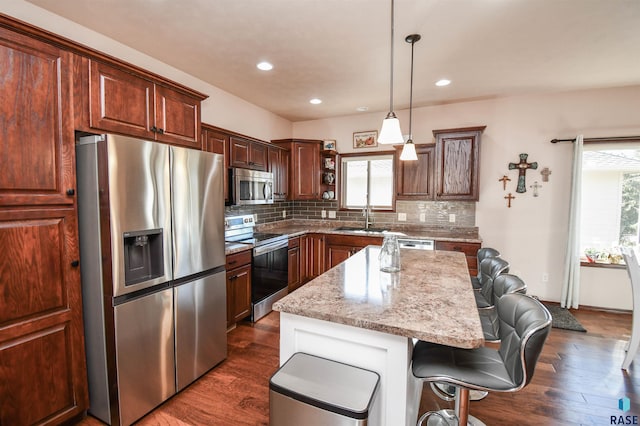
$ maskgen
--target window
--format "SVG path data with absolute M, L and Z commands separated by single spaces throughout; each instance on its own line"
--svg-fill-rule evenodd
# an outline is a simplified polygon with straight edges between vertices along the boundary
M 393 178 L 394 174 L 393 155 L 378 155 L 346 157 L 341 158 L 341 182 L 342 186 L 341 207 L 349 209 L 362 209 L 366 204 L 377 210 L 393 210 Z
M 607 145 L 585 145 L 583 156 L 581 221 L 581 248 L 589 261 L 608 263 L 619 255 L 618 246 L 633 246 L 639 244 L 640 168 L 640 145 L 622 147 L 617 145 L 609 144 Z

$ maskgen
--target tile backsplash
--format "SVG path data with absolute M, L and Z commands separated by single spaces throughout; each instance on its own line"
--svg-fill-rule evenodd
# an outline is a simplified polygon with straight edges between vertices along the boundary
M 396 201 L 396 212 L 372 212 L 370 218 L 375 226 L 382 224 L 388 225 L 397 224 L 411 224 L 429 226 L 460 227 L 475 227 L 475 202 L 418 201 Z M 225 215 L 257 214 L 257 224 L 271 223 L 287 219 L 320 219 L 335 220 L 329 217 L 331 211 L 336 213 L 335 221 L 364 221 L 361 211 L 339 211 L 337 201 L 290 201 L 286 202 L 278 202 L 268 205 L 244 206 L 225 206 Z M 406 221 L 397 220 L 400 213 L 406 215 Z M 449 218 L 455 218 L 455 222 L 451 222 Z M 324 210 L 326 218 L 321 217 Z M 420 221 L 422 214 L 424 221 Z

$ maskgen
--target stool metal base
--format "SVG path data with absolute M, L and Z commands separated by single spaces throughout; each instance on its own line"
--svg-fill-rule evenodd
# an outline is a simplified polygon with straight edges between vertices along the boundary
M 435 382 L 431 382 L 430 385 L 434 393 L 440 398 L 446 401 L 453 401 L 455 398 L 455 386 L 445 383 Z M 488 391 L 484 391 L 470 390 L 470 401 L 476 401 L 484 399 L 488 395 Z
M 417 426 L 458 426 L 458 420 L 455 414 L 455 411 L 451 409 L 443 409 L 438 411 L 430 411 L 422 415 L 418 421 Z M 486 424 L 477 418 L 469 414 L 467 426 L 486 426 Z

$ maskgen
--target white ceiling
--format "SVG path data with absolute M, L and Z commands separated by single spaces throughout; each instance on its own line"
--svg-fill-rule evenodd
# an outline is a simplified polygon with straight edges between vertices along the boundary
M 365 106 L 371 111 L 387 112 L 389 107 L 390 0 L 27 0 L 32 3 L 83 25 L 199 78 L 213 85 L 292 121 L 356 114 L 356 107 Z M 519 94 L 632 85 L 640 84 L 640 0 L 395 0 L 395 111 L 409 107 L 410 46 L 404 39 L 407 34 L 420 33 L 423 39 L 415 45 L 414 107 Z M 275 68 L 267 73 L 257 70 L 255 64 L 263 59 L 273 63 Z M 442 88 L 435 87 L 433 82 L 444 77 L 451 79 L 452 85 Z M 312 105 L 307 101 L 315 96 L 322 99 L 322 105 Z

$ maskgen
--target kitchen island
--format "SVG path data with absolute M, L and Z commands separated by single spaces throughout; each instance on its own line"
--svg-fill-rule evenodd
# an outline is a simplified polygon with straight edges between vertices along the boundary
M 379 271 L 378 259 L 379 247 L 368 246 L 342 263 L 331 269 L 274 304 L 273 309 L 281 312 L 280 323 L 280 365 L 296 352 L 304 352 L 378 372 L 381 378 L 377 402 L 371 413 L 370 425 L 412 425 L 416 423 L 422 384 L 413 378 L 410 368 L 414 339 L 464 348 L 474 348 L 485 344 L 464 254 L 458 252 L 401 250 L 402 268 L 400 272 L 391 274 Z

